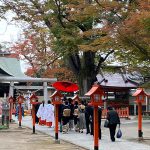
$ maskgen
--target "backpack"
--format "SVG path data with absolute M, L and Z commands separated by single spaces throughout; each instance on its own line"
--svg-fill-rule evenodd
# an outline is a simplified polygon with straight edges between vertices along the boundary
M 65 117 L 69 117 L 71 112 L 71 110 L 67 108 L 66 107 L 63 111 L 63 116 Z
M 78 116 L 79 112 L 78 108 L 74 109 L 74 116 Z

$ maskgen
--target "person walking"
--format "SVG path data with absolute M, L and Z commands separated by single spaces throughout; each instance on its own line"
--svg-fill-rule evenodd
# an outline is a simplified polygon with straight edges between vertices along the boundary
M 114 108 L 109 106 L 107 109 L 108 110 L 107 115 L 107 120 L 109 121 L 109 125 L 108 125 L 110 132 L 110 137 L 112 142 L 115 142 L 115 136 L 117 124 L 121 125 L 120 124 L 120 119 L 118 113 L 113 109 Z
M 81 104 L 78 109 L 79 109 L 79 132 L 82 133 L 83 133 L 83 129 L 87 128 L 86 127 L 85 122 L 85 106 L 83 101 L 82 100 Z
M 16 116 L 19 120 L 19 104 L 17 104 L 16 109 L 15 118 Z M 21 114 L 24 118 L 24 108 L 22 104 L 21 107 L 21 112 L 22 112 Z
M 40 103 L 39 110 L 38 108 L 37 114 L 36 114 L 39 119 L 39 125 L 45 125 L 46 123 L 46 108 L 45 103 L 43 100 L 41 105 Z
M 99 138 L 100 140 L 102 136 L 101 127 L 101 123 L 102 113 L 102 109 L 99 105 L 98 108 L 98 122 L 99 134 Z
M 46 106 L 46 124 L 49 128 L 50 127 L 54 126 L 54 121 L 55 123 L 54 118 L 54 106 L 52 105 L 50 100 L 48 100 L 48 104 Z
M 74 127 L 74 107 L 73 100 L 70 98 L 68 98 L 69 105 L 71 110 L 70 115 L 69 124 L 69 128 L 71 131 Z
M 98 132 L 99 138 L 100 140 L 102 136 L 101 127 L 101 121 L 102 113 L 102 109 L 99 105 L 98 107 Z M 94 107 L 92 107 L 92 108 L 91 112 L 92 110 L 91 115 L 91 135 L 94 135 Z
M 73 113 L 74 117 L 74 121 L 75 131 L 78 132 L 79 130 L 79 121 L 78 117 L 79 113 L 78 105 L 78 101 L 75 101 L 74 106 L 74 115 Z
M 62 129 L 62 133 L 68 133 L 69 129 L 69 122 L 71 110 L 69 104 L 70 103 L 66 100 L 63 106 L 62 111 L 62 126 L 63 124 Z
M 88 103 L 85 107 L 85 114 L 86 128 L 86 134 L 92 133 L 91 132 L 91 127 L 93 112 L 93 108 L 91 104 L 92 103 Z

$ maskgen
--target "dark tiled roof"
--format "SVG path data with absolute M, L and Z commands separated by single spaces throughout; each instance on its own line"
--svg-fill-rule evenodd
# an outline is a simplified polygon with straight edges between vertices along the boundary
M 138 85 L 138 83 L 130 81 L 125 74 L 117 73 L 103 73 L 103 75 L 99 74 L 97 75 L 97 79 L 101 86 L 106 87 L 116 87 L 120 88 L 118 87 L 123 88 L 136 88 Z

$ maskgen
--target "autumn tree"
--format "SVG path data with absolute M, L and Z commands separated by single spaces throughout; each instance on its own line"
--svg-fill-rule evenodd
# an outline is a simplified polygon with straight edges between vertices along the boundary
M 45 33 L 48 32 L 42 29 L 41 31 L 37 32 L 36 33 L 30 30 L 30 33 L 28 29 L 28 31 L 24 32 L 22 36 L 20 36 L 20 40 L 15 43 L 11 48 L 11 51 L 16 53 L 21 56 L 19 57 L 24 60 L 27 60 L 29 65 L 32 67 L 26 72 L 28 73 L 32 73 L 32 75 L 38 77 L 42 77 L 46 69 L 52 68 L 52 64 L 53 64 L 55 60 L 57 60 L 60 56 L 51 50 L 51 40 L 49 34 Z
M 120 48 L 120 49 L 117 53 L 120 55 L 117 55 L 117 59 L 125 63 L 129 65 L 127 66 L 135 70 L 139 70 L 143 73 L 144 77 L 146 75 L 150 76 L 150 72 L 148 71 L 150 66 L 150 2 L 147 0 L 143 0 L 141 1 L 139 0 L 134 2 L 134 8 L 132 5 L 128 5 L 128 8 L 126 8 L 131 10 L 126 18 L 120 25 L 117 31 L 117 37 Z M 131 8 L 132 6 L 132 10 Z
M 9 10 L 15 13 L 14 19 L 17 20 L 28 23 L 30 28 L 35 29 L 42 27 L 49 29 L 49 33 L 51 38 L 51 48 L 55 53 L 60 55 L 64 61 L 64 65 L 69 66 L 76 76 L 79 84 L 82 95 L 89 90 L 92 84 L 96 81 L 96 77 L 102 64 L 106 62 L 109 56 L 117 50 L 119 49 L 118 44 L 119 40 L 116 37 L 119 25 L 127 18 L 130 9 L 126 10 L 127 4 L 131 6 L 132 4 L 136 4 L 136 0 L 128 1 L 115 0 L 113 1 L 107 0 L 103 1 L 95 0 L 49 0 L 42 1 L 38 0 L 14 0 L 11 1 L 7 0 L 1 0 L 3 5 L 0 7 L 1 17 Z M 131 8 L 135 7 L 133 5 Z

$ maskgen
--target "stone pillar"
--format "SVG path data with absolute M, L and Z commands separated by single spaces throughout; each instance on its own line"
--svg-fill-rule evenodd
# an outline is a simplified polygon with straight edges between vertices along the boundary
M 12 97 L 15 95 L 14 94 L 14 82 L 10 82 L 9 93 L 9 97 L 13 96 Z
M 136 103 L 134 103 L 134 116 L 136 116 Z
M 43 87 L 44 93 L 43 91 L 44 95 L 44 99 L 46 105 L 47 104 L 48 98 L 47 86 L 47 82 L 43 82 Z

